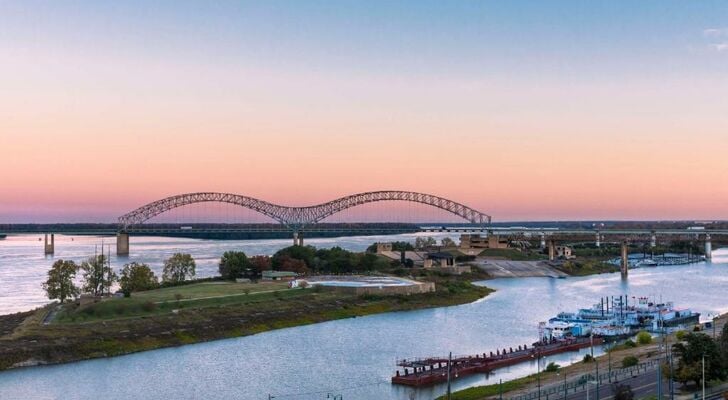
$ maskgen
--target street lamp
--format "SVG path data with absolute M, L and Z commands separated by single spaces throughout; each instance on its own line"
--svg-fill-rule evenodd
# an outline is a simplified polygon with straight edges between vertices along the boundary
M 537 361 L 537 375 L 538 395 L 538 400 L 542 399 L 541 398 L 541 390 L 540 369 L 540 350 L 538 349 L 535 357 Z M 532 353 L 531 357 L 534 358 L 534 356 Z

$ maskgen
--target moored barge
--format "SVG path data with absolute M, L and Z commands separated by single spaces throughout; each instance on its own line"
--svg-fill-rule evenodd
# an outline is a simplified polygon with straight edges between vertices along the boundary
M 448 357 L 433 357 L 417 359 L 406 359 L 396 362 L 399 368 L 391 379 L 391 383 L 417 387 L 433 385 L 439 383 L 446 382 L 448 377 L 448 362 L 450 362 L 450 380 L 478 373 L 489 373 L 496 369 L 513 365 L 550 355 L 573 351 L 604 343 L 602 337 L 585 338 L 572 338 L 555 339 L 536 343 L 532 346 L 519 346 L 515 348 L 504 349 L 494 352 L 473 355 L 453 357 L 450 361 Z

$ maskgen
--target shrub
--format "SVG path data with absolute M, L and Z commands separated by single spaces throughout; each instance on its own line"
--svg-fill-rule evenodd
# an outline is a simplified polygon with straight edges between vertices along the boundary
M 585 356 L 583 358 L 583 362 L 585 363 L 589 363 L 593 361 L 594 359 L 594 357 L 590 354 L 585 354 Z
M 553 362 L 550 362 L 546 367 L 545 371 L 548 372 L 556 372 L 560 369 L 560 365 Z
M 141 307 L 142 307 L 142 310 L 146 312 L 150 312 L 154 311 L 157 307 L 157 304 L 153 303 L 155 302 L 148 301 L 144 303 L 143 303 Z
M 629 348 L 633 348 L 637 347 L 637 345 L 633 340 L 629 339 L 624 344 L 625 347 Z
M 627 356 L 623 358 L 622 363 L 623 368 L 631 367 L 637 365 L 639 362 L 638 358 L 634 356 Z
M 645 331 L 640 331 L 637 335 L 637 341 L 640 345 L 644 345 L 649 344 L 652 342 L 652 338 L 651 334 Z
M 677 332 L 676 331 L 676 336 L 677 340 L 681 341 L 684 340 L 686 333 L 687 335 L 686 331 L 681 330 Z

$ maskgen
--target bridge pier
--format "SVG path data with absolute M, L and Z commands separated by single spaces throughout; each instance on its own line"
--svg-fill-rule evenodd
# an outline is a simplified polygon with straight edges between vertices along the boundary
M 303 234 L 302 232 L 294 231 L 293 234 L 293 245 L 296 246 L 303 246 Z
M 706 234 L 705 239 L 705 256 L 707 261 L 712 261 L 712 245 L 711 236 L 710 234 Z
M 629 264 L 628 253 L 628 243 L 626 240 L 622 241 L 621 250 L 621 273 L 622 277 L 627 277 L 628 275 Z
M 125 232 L 117 232 L 117 245 L 116 252 L 117 256 L 129 256 L 129 234 Z
M 549 240 L 548 243 L 548 247 L 549 261 L 554 261 L 555 259 L 555 245 L 554 240 Z
M 655 248 L 657 245 L 657 240 L 656 233 L 653 231 L 652 230 L 650 241 L 650 246 L 651 248 Z
M 50 243 L 49 240 L 49 235 L 45 233 L 44 242 L 44 254 L 49 255 L 53 255 L 54 253 L 54 234 L 50 233 Z
M 596 234 L 596 239 L 595 244 L 597 248 L 600 248 L 601 246 L 601 235 L 599 231 L 597 231 Z
M 546 246 L 545 234 L 541 233 L 540 238 L 540 248 L 545 250 Z

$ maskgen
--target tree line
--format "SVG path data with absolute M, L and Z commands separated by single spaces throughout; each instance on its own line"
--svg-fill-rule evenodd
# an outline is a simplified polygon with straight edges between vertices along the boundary
M 127 298 L 133 292 L 154 289 L 159 287 L 180 284 L 196 276 L 196 263 L 190 254 L 176 253 L 165 261 L 161 281 L 147 264 L 134 262 L 125 264 L 118 274 L 112 269 L 108 259 L 105 255 L 93 256 L 79 265 L 71 260 L 58 260 L 53 264 L 43 285 L 49 299 L 58 299 L 61 303 L 85 293 L 95 296 L 110 295 L 113 286 L 118 283 L 121 291 Z M 244 251 L 226 251 L 220 259 L 218 270 L 221 279 L 232 280 L 243 278 L 254 281 L 261 278 L 264 271 L 289 271 L 303 275 L 312 273 L 325 274 L 362 273 L 385 270 L 401 265 L 398 260 L 390 261 L 369 251 L 362 253 L 348 251 L 340 247 L 335 247 L 328 249 L 318 249 L 312 246 L 291 246 L 278 251 L 272 256 L 256 256 L 248 257 Z M 394 242 L 393 248 L 400 251 L 413 250 L 413 246 L 406 242 Z M 82 273 L 80 286 L 76 285 L 78 273 Z M 375 244 L 366 250 L 376 250 Z M 419 245 L 430 245 L 429 240 Z
M 56 299 L 63 303 L 68 299 L 72 299 L 84 293 L 96 296 L 110 295 L 112 287 L 115 283 L 119 283 L 121 292 L 128 297 L 132 292 L 153 289 L 161 286 L 158 278 L 147 264 L 133 262 L 124 265 L 119 275 L 111 267 L 108 259 L 104 254 L 92 257 L 78 265 L 74 261 L 60 259 L 53 264 L 47 275 L 47 279 L 42 285 L 49 299 Z M 175 284 L 194 277 L 196 265 L 194 259 L 188 254 L 176 253 L 164 262 L 161 284 Z M 76 278 L 79 272 L 82 272 L 81 286 L 76 286 Z

